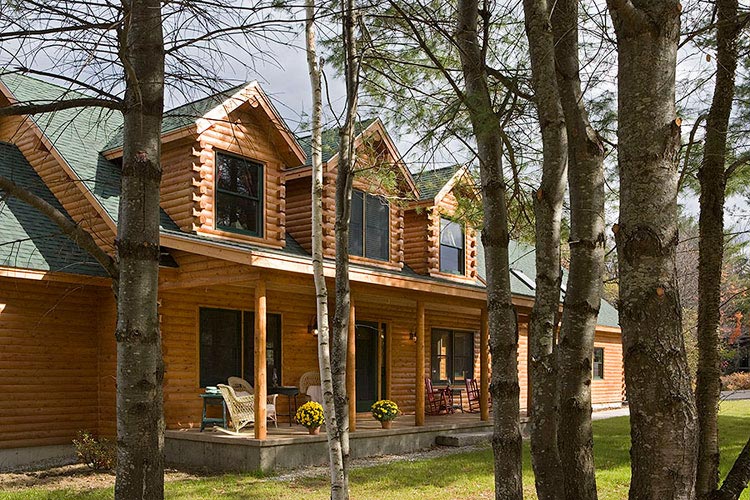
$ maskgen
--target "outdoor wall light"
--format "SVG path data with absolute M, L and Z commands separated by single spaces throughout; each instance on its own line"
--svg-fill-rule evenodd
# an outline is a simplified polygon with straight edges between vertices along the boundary
M 409 339 L 414 342 L 416 343 L 417 339 L 416 331 L 412 330 L 409 333 Z
M 319 332 L 318 330 L 317 317 L 313 316 L 308 327 L 308 333 L 315 337 L 317 337 Z

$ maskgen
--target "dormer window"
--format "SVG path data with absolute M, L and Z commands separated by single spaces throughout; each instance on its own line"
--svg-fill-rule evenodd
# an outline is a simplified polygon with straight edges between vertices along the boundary
M 460 224 L 447 218 L 441 217 L 440 238 L 440 247 L 439 251 L 440 261 L 440 271 L 447 273 L 461 275 L 465 275 L 465 259 L 464 255 L 465 245 L 465 240 L 463 226 Z
M 354 190 L 352 194 L 349 242 L 349 251 L 351 255 L 362 256 L 372 259 L 385 261 L 389 260 L 389 202 L 381 197 Z
M 263 205 L 262 200 L 263 166 L 259 163 L 231 154 L 217 152 L 215 156 L 216 170 L 216 226 L 220 229 L 244 233 L 255 236 L 262 236 L 262 221 Z

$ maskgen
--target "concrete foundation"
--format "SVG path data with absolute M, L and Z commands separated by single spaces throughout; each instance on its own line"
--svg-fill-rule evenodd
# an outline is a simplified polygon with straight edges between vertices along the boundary
M 72 445 L 51 445 L 53 446 L 32 447 L 0 449 L 0 472 L 6 472 L 10 470 L 52 466 L 69 464 L 76 462 L 75 452 Z

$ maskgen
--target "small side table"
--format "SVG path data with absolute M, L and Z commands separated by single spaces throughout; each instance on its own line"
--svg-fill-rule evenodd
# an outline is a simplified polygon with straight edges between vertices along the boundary
M 280 416 L 289 416 L 289 426 L 291 427 L 293 423 L 294 413 L 297 407 L 297 396 L 299 393 L 299 388 L 292 386 L 278 386 L 276 387 L 271 387 L 267 390 L 269 394 L 278 394 L 282 395 L 287 396 L 288 402 L 288 415 L 281 414 Z M 292 400 L 294 401 L 292 405 Z
M 203 403 L 202 418 L 200 430 L 202 432 L 206 426 L 213 425 L 221 425 L 221 427 L 226 428 L 227 426 L 227 408 L 221 393 L 203 393 L 199 395 L 201 396 Z M 207 417 L 207 406 L 217 406 L 222 405 L 222 417 L 220 418 L 210 417 L 212 418 Z

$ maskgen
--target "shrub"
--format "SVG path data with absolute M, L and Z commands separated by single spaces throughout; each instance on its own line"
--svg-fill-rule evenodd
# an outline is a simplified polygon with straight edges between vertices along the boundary
M 73 442 L 79 462 L 84 463 L 93 470 L 110 470 L 114 468 L 116 463 L 116 447 L 112 442 L 104 438 L 98 438 L 87 431 L 79 431 Z
M 371 411 L 374 418 L 379 421 L 382 422 L 394 420 L 399 414 L 399 409 L 396 403 L 390 400 L 380 400 L 371 405 Z
M 721 377 L 721 381 L 723 390 L 728 390 L 732 391 L 737 390 L 750 390 L 750 372 L 740 373 L 742 372 L 738 372 L 727 375 Z
M 325 420 L 323 408 L 319 403 L 311 401 L 302 405 L 296 412 L 296 421 L 309 429 L 319 427 L 323 424 Z

